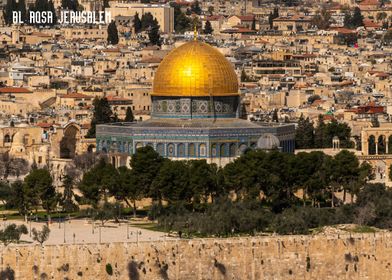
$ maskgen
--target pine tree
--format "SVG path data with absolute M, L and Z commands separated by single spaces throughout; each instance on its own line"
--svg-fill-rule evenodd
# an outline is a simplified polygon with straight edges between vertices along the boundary
M 102 124 L 109 123 L 113 122 L 114 116 L 109 103 L 107 99 L 105 98 L 100 99 L 96 98 L 95 98 L 93 102 L 94 110 L 93 117 L 91 122 L 91 126 L 88 132 L 86 137 L 89 138 L 94 138 L 96 134 L 96 125 L 98 124 Z
M 134 121 L 134 117 L 131 107 L 128 107 L 126 111 L 126 115 L 124 121 L 125 122 L 132 122 Z
M 56 25 L 58 21 L 58 20 L 55 7 L 54 8 L 54 4 L 52 0 L 50 0 L 48 3 L 48 11 L 51 11 L 53 15 L 53 21 L 52 25 Z
M 26 23 L 27 17 L 26 5 L 25 0 L 19 0 L 19 2 L 17 4 L 17 10 L 20 12 L 21 16 L 21 20 Z
M 198 0 L 197 0 L 193 2 L 191 6 L 191 12 L 197 14 L 197 15 L 201 15 L 202 10 L 200 6 L 200 4 Z
M 4 12 L 4 18 L 7 25 L 13 24 L 12 23 L 13 20 L 12 15 L 13 17 L 12 12 L 16 10 L 17 10 L 17 5 L 16 0 L 7 0 L 6 6 Z
M 251 29 L 254 30 L 256 30 L 256 19 L 254 16 L 252 23 Z
M 271 11 L 268 18 L 269 25 L 271 30 L 273 29 L 273 15 Z
M 301 115 L 298 122 L 298 126 L 296 130 L 295 143 L 296 141 L 296 148 L 300 149 L 309 148 L 313 148 L 314 144 L 314 133 L 313 124 L 314 123 L 310 122 L 309 117 L 305 119 L 303 115 L 301 113 Z
M 136 13 L 134 18 L 133 22 L 135 33 L 137 33 L 141 32 L 142 28 L 142 23 L 141 21 L 138 13 Z
M 150 44 L 160 46 L 161 44 L 160 40 L 160 36 L 159 29 L 160 27 L 157 20 L 155 18 L 153 22 L 153 23 L 150 27 L 150 29 L 148 33 L 148 37 L 149 37 Z
M 352 25 L 355 27 L 363 26 L 363 15 L 362 17 L 361 11 L 359 7 L 355 7 L 354 12 L 352 18 Z
M 108 25 L 108 29 L 107 30 L 108 36 L 107 40 L 109 44 L 115 45 L 118 44 L 119 41 L 118 32 L 115 22 L 112 19 L 112 22 Z
M 207 20 L 205 24 L 204 33 L 205 34 L 212 34 L 214 30 L 213 29 L 211 24 L 209 20 Z
M 152 14 L 150 13 L 146 13 L 142 15 L 141 20 L 141 30 L 144 31 L 148 30 L 154 23 L 154 18 Z

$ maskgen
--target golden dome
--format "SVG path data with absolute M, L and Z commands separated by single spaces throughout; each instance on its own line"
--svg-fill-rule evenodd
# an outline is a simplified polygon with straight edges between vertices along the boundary
M 173 50 L 165 57 L 158 68 L 154 79 L 152 95 L 161 96 L 229 96 L 238 94 L 238 81 L 237 76 L 230 62 L 216 49 L 205 43 L 197 41 L 191 41 Z

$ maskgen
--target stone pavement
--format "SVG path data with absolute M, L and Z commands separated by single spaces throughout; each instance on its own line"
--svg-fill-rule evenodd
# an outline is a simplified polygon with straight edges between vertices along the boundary
M 149 241 L 166 240 L 173 239 L 173 237 L 167 237 L 166 233 L 144 229 L 122 223 L 120 224 L 112 222 L 106 222 L 103 228 L 100 222 L 96 221 L 93 226 L 91 220 L 84 219 L 82 220 L 72 220 L 64 222 L 52 222 L 49 226 L 51 231 L 48 240 L 44 243 L 48 245 L 67 244 L 105 243 L 120 242 L 128 242 Z M 29 222 L 8 220 L 0 222 L 0 229 L 4 229 L 5 226 L 13 223 L 18 224 L 25 224 L 30 234 L 30 229 L 36 228 L 37 230 L 41 230 L 45 222 Z M 33 242 L 29 234 L 21 236 L 21 241 Z

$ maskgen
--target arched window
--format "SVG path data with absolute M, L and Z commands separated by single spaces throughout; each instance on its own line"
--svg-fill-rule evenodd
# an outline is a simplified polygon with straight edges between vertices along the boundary
M 384 135 L 380 135 L 378 138 L 378 144 L 377 142 L 378 148 L 378 154 L 385 154 L 386 152 L 386 139 Z
M 230 157 L 235 157 L 237 153 L 237 145 L 233 143 L 231 145 L 230 143 L 229 153 Z
M 156 149 L 157 153 L 162 156 L 164 156 L 164 144 L 160 143 L 158 145 L 157 143 Z
M 178 157 L 185 157 L 185 145 L 181 143 L 180 145 L 179 143 L 177 147 L 178 151 Z
M 204 144 L 200 144 L 199 147 L 199 156 L 203 157 L 206 156 L 206 145 Z
M 226 157 L 227 155 L 226 148 L 226 144 L 221 144 L 220 147 L 220 157 Z
M 4 137 L 4 143 L 10 143 L 11 142 L 11 138 L 9 134 L 6 134 Z
M 388 154 L 392 154 L 392 135 L 388 137 Z
M 368 153 L 369 155 L 373 155 L 376 154 L 376 143 L 375 136 L 371 135 L 370 137 L 369 135 L 368 142 Z
M 213 157 L 217 157 L 218 154 L 217 149 L 217 144 L 212 144 L 211 149 L 211 156 Z
M 167 153 L 168 157 L 174 157 L 175 155 L 175 148 L 174 144 L 168 144 L 167 147 Z
M 191 143 L 189 144 L 188 145 L 188 156 L 191 157 L 195 157 L 195 144 Z

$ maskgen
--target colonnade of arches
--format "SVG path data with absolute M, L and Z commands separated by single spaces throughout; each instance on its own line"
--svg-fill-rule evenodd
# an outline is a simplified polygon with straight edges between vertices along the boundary
M 392 135 L 388 136 L 388 137 L 384 135 L 374 136 L 376 135 L 370 135 L 368 138 L 368 155 L 373 155 L 392 154 Z
M 172 158 L 176 157 L 181 158 L 192 158 L 215 157 L 217 158 L 222 157 L 235 157 L 245 152 L 249 148 L 253 149 L 257 147 L 257 143 L 252 143 L 248 145 L 244 143 L 213 143 L 208 146 L 206 143 L 149 143 L 137 142 L 135 145 L 135 151 L 139 148 L 146 146 L 151 146 L 162 156 Z M 103 140 L 98 142 L 99 150 L 106 152 L 116 152 L 132 154 L 132 144 L 125 142 L 111 142 Z

